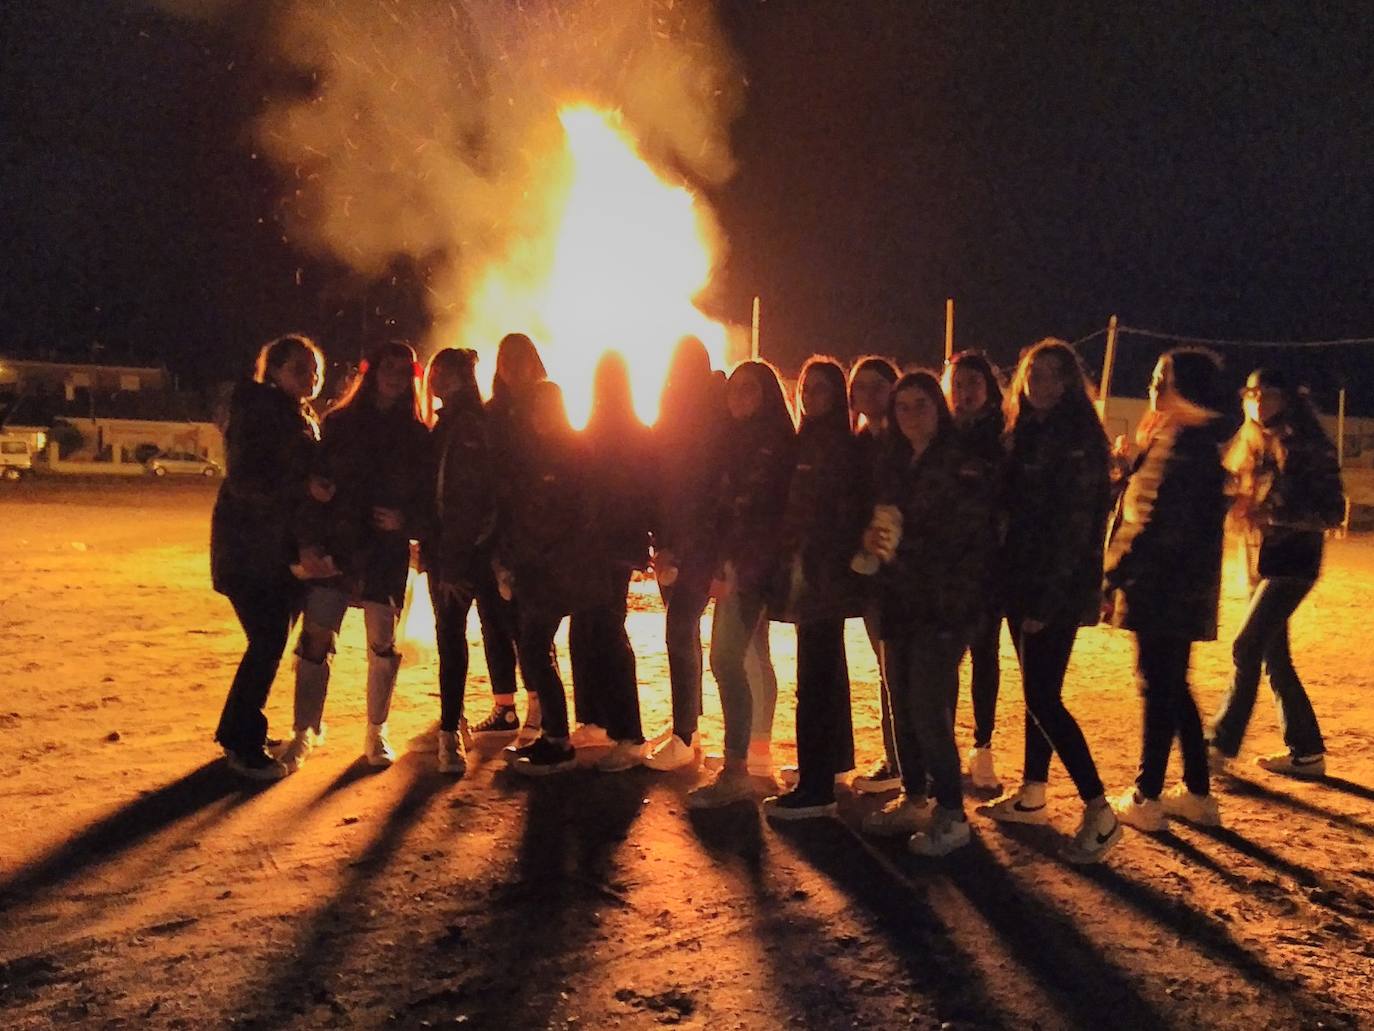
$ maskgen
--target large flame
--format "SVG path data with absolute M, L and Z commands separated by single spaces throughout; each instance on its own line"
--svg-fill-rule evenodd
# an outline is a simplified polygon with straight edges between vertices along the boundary
M 559 112 L 567 147 L 562 159 L 561 204 L 555 204 L 550 239 L 531 242 L 524 261 L 495 269 L 470 302 L 467 337 L 486 343 L 513 329 L 529 332 L 539 346 L 551 378 L 562 386 L 572 422 L 583 426 L 590 410 L 592 377 L 597 360 L 607 350 L 618 350 L 628 362 L 637 412 L 646 423 L 655 419 L 668 362 L 676 342 L 686 334 L 700 337 L 718 368 L 724 364 L 727 330 L 701 313 L 692 302 L 709 281 L 714 261 L 714 232 L 709 211 L 688 189 L 666 182 L 644 161 L 617 115 L 587 106 L 569 106 Z

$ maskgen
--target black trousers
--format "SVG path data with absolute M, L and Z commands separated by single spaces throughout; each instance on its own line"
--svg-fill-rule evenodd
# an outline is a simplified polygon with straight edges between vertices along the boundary
M 520 668 L 527 690 L 534 691 L 539 700 L 542 716 L 542 731 L 548 737 L 568 737 L 569 723 L 567 700 L 564 686 L 558 667 L 554 639 L 563 617 L 559 615 L 540 614 L 523 605 L 519 611 L 519 630 L 517 648 Z
M 1201 795 L 1209 794 L 1209 773 L 1206 745 L 1199 713 L 1188 683 L 1191 641 L 1174 635 L 1137 633 L 1137 667 L 1144 704 L 1142 754 L 1136 784 L 1141 795 L 1150 799 L 1158 798 L 1164 786 L 1168 761 L 1174 738 L 1178 736 L 1183 762 L 1184 782 L 1190 792 Z
M 833 798 L 834 776 L 854 767 L 854 757 L 851 700 L 844 635 L 844 619 L 840 617 L 797 624 L 797 684 L 796 735 L 800 789 L 827 798 Z
M 931 627 L 914 627 L 896 636 L 884 637 L 883 658 L 903 788 L 908 798 L 924 798 L 931 792 L 943 809 L 962 812 L 962 784 L 952 716 L 958 689 L 958 671 L 967 636 Z
M 228 693 L 214 738 L 225 748 L 235 752 L 247 753 L 262 748 L 266 741 L 267 721 L 263 711 L 293 627 L 301 611 L 303 592 L 293 580 L 274 585 L 266 584 L 227 595 L 247 639 L 247 644 Z
M 627 568 L 616 574 L 612 601 L 575 613 L 570 617 L 569 646 L 575 709 L 578 722 L 600 725 L 616 741 L 643 741 L 635 656 L 626 630 L 627 600 L 631 571 Z
M 996 706 L 1000 685 L 1000 634 L 1003 617 L 1000 609 L 988 612 L 975 631 L 968 648 L 971 664 L 971 693 L 974 722 L 974 747 L 985 748 L 990 746 L 995 724 Z
M 515 600 L 506 600 L 501 597 L 488 557 L 483 557 L 472 569 L 475 597 L 482 633 L 484 653 L 493 694 L 514 694 L 517 688 L 517 640 L 519 632 L 519 618 L 518 605 Z
M 469 650 L 466 631 L 468 616 L 474 600 L 470 584 L 459 584 L 457 592 L 445 592 L 441 583 L 428 577 L 429 590 L 435 621 L 439 674 L 440 714 L 440 730 L 451 733 L 457 732 L 464 713 L 464 696 L 469 664 Z
M 703 671 L 703 647 L 701 637 L 701 620 L 709 601 L 713 570 L 708 563 L 687 563 L 680 567 L 677 582 L 661 589 L 666 615 L 665 639 L 671 688 L 673 732 L 690 745 L 703 709 L 702 685 Z
M 1025 633 L 1022 627 L 1023 617 L 1019 613 L 1009 612 L 1008 619 L 1021 668 L 1027 715 L 1025 726 L 1025 750 L 1023 780 L 1047 784 L 1052 755 L 1058 754 L 1082 799 L 1088 801 L 1103 794 L 1103 786 L 1081 729 L 1062 701 L 1064 678 L 1078 629 L 1074 624 L 1050 625 L 1033 634 Z

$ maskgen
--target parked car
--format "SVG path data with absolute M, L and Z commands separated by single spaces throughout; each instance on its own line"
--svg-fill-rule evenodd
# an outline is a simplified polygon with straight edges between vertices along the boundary
M 146 461 L 145 465 L 150 473 L 158 478 L 170 475 L 196 475 L 208 478 L 214 478 L 222 475 L 223 471 L 219 464 L 194 454 L 181 452 L 159 452 Z
M 0 478 L 11 481 L 16 481 L 33 468 L 33 456 L 29 441 L 21 437 L 0 435 Z

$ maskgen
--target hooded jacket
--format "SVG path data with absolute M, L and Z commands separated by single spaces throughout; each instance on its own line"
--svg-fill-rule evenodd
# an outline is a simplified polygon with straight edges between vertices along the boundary
M 288 568 L 297 558 L 292 525 L 297 508 L 306 500 L 306 482 L 315 459 L 319 429 L 308 406 L 294 400 L 273 385 L 247 381 L 239 384 L 232 393 L 226 437 L 227 471 L 219 489 L 211 519 L 210 557 L 213 587 L 220 593 L 229 594 L 261 587 L 295 583 Z

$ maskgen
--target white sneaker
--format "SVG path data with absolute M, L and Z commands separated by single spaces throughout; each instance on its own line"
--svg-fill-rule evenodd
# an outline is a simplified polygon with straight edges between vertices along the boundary
M 624 772 L 640 765 L 644 760 L 644 743 L 625 740 L 614 742 L 610 750 L 598 758 L 594 765 L 596 769 L 606 772 Z
M 395 754 L 388 740 L 387 723 L 378 724 L 368 724 L 365 737 L 364 756 L 369 766 L 377 768 L 385 768 L 391 766 L 395 759 Z
M 1201 826 L 1220 827 L 1222 823 L 1218 804 L 1214 795 L 1197 795 L 1188 790 L 1186 785 L 1181 783 L 1165 791 L 1161 797 L 1161 805 L 1167 815 Z
M 589 723 L 579 725 L 570 736 L 570 742 L 576 749 L 609 747 L 615 744 L 604 728 L 598 725 Z
M 897 770 L 884 759 L 879 761 L 866 773 L 856 775 L 851 782 L 851 787 L 857 792 L 865 794 L 880 794 L 901 788 L 901 779 Z
M 971 840 L 971 828 L 962 811 L 946 810 L 937 805 L 928 828 L 915 833 L 908 841 L 908 850 L 916 855 L 935 857 L 944 856 L 968 844 Z
M 972 747 L 967 754 L 967 762 L 968 774 L 975 788 L 990 791 L 1001 790 L 1001 782 L 995 771 L 993 754 L 991 748 Z
M 752 800 L 756 797 L 750 774 L 729 771 L 722 769 L 713 781 L 688 793 L 685 805 L 691 810 L 701 810 L 725 807 L 741 801 Z
M 304 764 L 315 746 L 313 732 L 307 729 L 297 731 L 277 757 L 289 773 L 297 772 Z
M 1111 806 L 1120 821 L 1125 824 L 1145 833 L 1157 833 L 1166 829 L 1167 825 L 1166 811 L 1159 799 L 1147 799 L 1134 787 L 1126 790 L 1119 796 L 1111 800 Z
M 465 744 L 460 734 L 441 731 L 438 734 L 437 748 L 437 764 L 439 772 L 463 776 L 467 768 Z
M 1268 772 L 1300 778 L 1319 778 L 1325 776 L 1325 760 L 1324 753 L 1307 756 L 1296 756 L 1288 752 L 1283 752 L 1257 758 L 1256 765 Z
M 696 745 L 700 735 L 694 734 L 692 744 L 687 744 L 678 735 L 670 732 L 667 738 L 654 747 L 642 760 L 645 767 L 658 771 L 669 771 L 697 768 L 701 760 L 700 748 Z
M 887 802 L 880 810 L 867 814 L 861 823 L 863 833 L 879 836 L 910 836 L 926 826 L 930 818 L 931 802 L 925 797 L 911 799 L 903 792 Z
M 1122 825 L 1109 803 L 1103 800 L 1087 804 L 1080 824 L 1072 840 L 1063 847 L 1061 854 L 1066 861 L 1077 864 L 1089 864 L 1098 862 L 1123 837 Z
M 1015 791 L 987 804 L 977 807 L 977 812 L 1000 822 L 1034 825 L 1046 825 L 1049 821 L 1045 798 L 1045 785 L 1028 782 L 1023 784 Z

